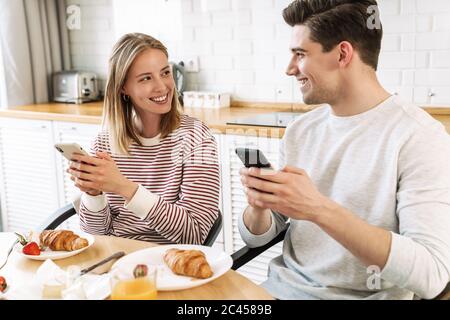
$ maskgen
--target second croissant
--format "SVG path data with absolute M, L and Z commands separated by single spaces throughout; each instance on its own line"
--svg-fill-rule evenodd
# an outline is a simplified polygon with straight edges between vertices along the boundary
M 198 250 L 188 250 L 170 249 L 165 252 L 164 259 L 165 262 L 175 274 L 193 277 L 197 278 L 204 279 L 211 277 L 213 273 L 210 266 L 207 261 L 205 255 L 202 251 Z

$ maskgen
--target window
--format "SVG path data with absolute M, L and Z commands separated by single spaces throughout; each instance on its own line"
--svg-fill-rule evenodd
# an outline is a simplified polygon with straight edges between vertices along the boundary
M 3 66 L 2 46 L 2 41 L 0 41 L 0 109 L 3 109 L 7 107 L 7 100 L 5 76 L 4 65 Z

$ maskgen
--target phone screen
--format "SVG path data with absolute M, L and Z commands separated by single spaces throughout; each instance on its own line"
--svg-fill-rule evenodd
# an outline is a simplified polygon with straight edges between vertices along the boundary
M 261 151 L 257 149 L 241 148 L 236 148 L 235 151 L 236 153 L 243 163 L 245 167 L 250 168 L 248 167 L 267 168 L 271 168 L 271 164 L 270 163 Z

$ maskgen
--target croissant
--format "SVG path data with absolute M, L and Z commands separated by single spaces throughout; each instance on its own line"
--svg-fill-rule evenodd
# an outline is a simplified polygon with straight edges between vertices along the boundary
M 166 251 L 163 257 L 165 262 L 175 274 L 189 276 L 196 278 L 205 279 L 211 277 L 213 273 L 210 266 L 207 261 L 205 256 L 203 252 L 198 250 L 188 250 L 170 249 Z
M 88 240 L 80 237 L 71 231 L 67 230 L 46 230 L 40 233 L 40 241 L 41 245 L 49 248 L 54 251 L 72 251 L 80 249 L 85 247 L 89 245 Z

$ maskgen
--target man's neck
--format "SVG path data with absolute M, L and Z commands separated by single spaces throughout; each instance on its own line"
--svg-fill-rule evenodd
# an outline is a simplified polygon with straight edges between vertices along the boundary
M 374 79 L 366 79 L 363 81 L 357 81 L 349 82 L 343 85 L 343 89 L 340 96 L 340 99 L 334 103 L 330 104 L 335 116 L 351 116 L 363 113 L 379 105 L 391 96 L 379 83 L 375 77 Z

